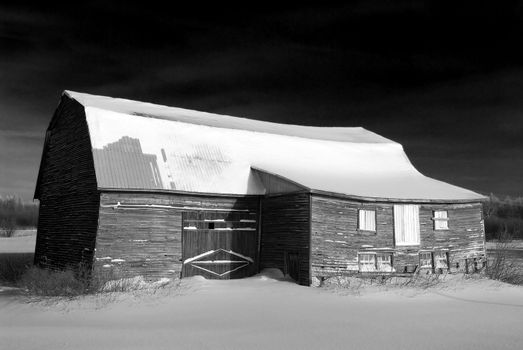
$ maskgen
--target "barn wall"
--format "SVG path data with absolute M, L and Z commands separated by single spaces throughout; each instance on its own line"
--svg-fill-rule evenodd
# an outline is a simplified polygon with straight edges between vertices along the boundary
M 98 216 L 99 196 L 97 188 L 88 130 L 83 107 L 79 103 L 64 96 L 56 111 L 47 133 L 35 197 L 40 200 L 39 217 L 35 252 L 35 264 L 53 269 L 76 268 L 82 263 L 89 266 L 92 261 L 94 250 Z
M 312 276 L 329 276 L 335 274 L 358 272 L 358 252 L 393 252 L 393 265 L 395 272 L 412 271 L 419 263 L 419 250 L 438 251 L 447 251 L 449 256 L 451 270 L 462 269 L 465 265 L 465 259 L 484 258 L 484 233 L 481 204 L 420 204 L 420 245 L 415 247 L 395 247 L 394 239 L 393 203 L 366 203 L 317 195 L 313 195 L 311 201 L 312 222 L 311 245 Z M 362 232 L 358 230 L 358 209 L 376 209 L 376 233 Z M 433 210 L 448 210 L 449 222 L 449 230 L 443 231 L 434 231 L 433 216 Z
M 259 197 L 226 197 L 196 196 L 177 194 L 146 193 L 134 192 L 103 192 L 101 195 L 99 225 L 96 247 L 96 263 L 98 268 L 115 269 L 120 276 L 133 276 L 140 275 L 150 280 L 165 277 L 179 277 L 182 269 L 182 214 L 185 210 L 177 209 L 146 208 L 128 209 L 114 209 L 114 204 L 145 204 L 212 209 L 247 210 L 258 213 Z
M 262 268 L 277 268 L 285 272 L 286 268 L 285 255 L 289 253 L 298 253 L 299 266 L 298 283 L 310 286 L 310 193 L 296 193 L 264 198 L 262 202 L 262 220 L 261 253 L 260 263 Z

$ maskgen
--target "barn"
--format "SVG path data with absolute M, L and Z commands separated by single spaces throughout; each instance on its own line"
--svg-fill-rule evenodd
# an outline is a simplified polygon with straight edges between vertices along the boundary
M 485 262 L 485 240 L 482 207 L 485 196 L 422 175 L 411 164 L 400 144 L 359 127 L 316 127 L 278 124 L 115 98 L 65 91 L 47 129 L 35 194 L 41 203 L 34 263 L 44 268 L 63 269 L 87 266 L 95 271 L 110 269 L 125 277 L 141 275 L 148 279 L 202 275 L 207 278 L 229 279 L 250 276 L 265 268 L 279 268 L 302 285 L 310 285 L 330 276 L 349 275 L 370 276 L 422 272 L 473 271 Z

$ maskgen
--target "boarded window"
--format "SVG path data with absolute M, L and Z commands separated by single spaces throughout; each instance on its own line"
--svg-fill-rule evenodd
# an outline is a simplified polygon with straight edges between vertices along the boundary
M 434 218 L 433 216 L 434 223 L 434 229 L 437 230 L 447 230 L 448 228 L 448 212 L 445 210 L 436 210 L 438 211 L 434 211 Z
M 435 268 L 447 269 L 448 267 L 448 254 L 447 252 L 443 252 L 439 251 L 441 252 L 435 252 L 434 254 L 434 258 Z
M 359 271 L 362 272 L 375 272 L 376 270 L 376 254 L 370 253 L 364 253 L 362 254 L 358 254 L 359 262 Z
M 359 230 L 371 231 L 375 232 L 376 230 L 376 214 L 375 210 L 366 210 L 360 209 L 358 212 L 358 216 Z
M 377 270 L 383 272 L 391 272 L 393 271 L 392 264 L 392 253 L 378 253 L 377 255 L 376 253 L 377 266 Z
M 419 254 L 420 264 L 420 268 L 431 268 L 433 267 L 432 258 L 432 252 L 420 252 Z
M 420 243 L 419 209 L 419 205 L 394 205 L 394 227 L 395 245 L 419 245 Z

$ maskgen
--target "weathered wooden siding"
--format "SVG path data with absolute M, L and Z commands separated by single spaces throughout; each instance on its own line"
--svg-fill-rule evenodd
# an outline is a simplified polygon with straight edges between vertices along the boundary
M 94 250 L 98 216 L 99 196 L 97 188 L 88 130 L 83 108 L 79 103 L 64 96 L 56 111 L 47 132 L 46 139 L 35 197 L 40 200 L 39 218 L 35 254 L 35 264 L 44 267 L 56 269 L 76 268 L 83 264 L 89 267 L 92 261 Z
M 412 271 L 419 263 L 419 252 L 423 250 L 432 251 L 448 251 L 451 270 L 464 268 L 465 259 L 484 258 L 484 230 L 480 203 L 466 204 L 420 204 L 420 246 L 398 247 L 394 245 L 393 203 L 366 203 L 317 195 L 312 195 L 311 204 L 312 222 L 311 245 L 311 255 L 312 275 L 320 277 L 337 274 L 358 272 L 358 252 L 393 252 L 393 265 L 395 272 Z M 358 231 L 358 209 L 367 209 L 376 210 L 376 233 Z M 441 231 L 434 230 L 433 218 L 433 210 L 447 210 L 449 218 L 449 230 Z
M 99 225 L 96 247 L 96 265 L 101 268 L 114 269 L 122 276 L 133 276 L 140 275 L 148 279 L 154 279 L 164 277 L 179 277 L 182 269 L 182 212 L 187 211 L 194 211 L 194 209 L 140 208 L 115 209 L 111 206 L 119 202 L 123 205 L 129 204 L 144 205 L 158 205 L 223 210 L 243 210 L 258 213 L 259 197 L 227 197 L 197 196 L 177 194 L 169 194 L 130 192 L 103 192 L 101 195 Z
M 260 263 L 262 268 L 277 268 L 285 272 L 286 268 L 285 254 L 298 254 L 298 284 L 310 285 L 310 193 L 296 193 L 264 198 L 262 202 L 262 220 L 261 253 Z
M 182 252 L 183 268 L 182 277 L 198 275 L 213 279 L 232 279 L 252 276 L 257 272 L 258 264 L 258 212 L 223 212 L 207 211 L 203 212 L 189 211 L 183 213 Z

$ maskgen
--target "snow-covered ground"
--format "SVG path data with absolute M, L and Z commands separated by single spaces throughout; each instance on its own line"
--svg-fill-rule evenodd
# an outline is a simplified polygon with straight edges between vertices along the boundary
M 0 253 L 30 253 L 34 252 L 36 241 L 36 229 L 30 230 L 17 230 L 13 237 L 5 238 L 7 237 L 0 237 Z
M 279 279 L 277 271 L 267 271 L 263 274 L 242 280 L 222 281 L 208 280 L 198 277 L 188 278 L 156 291 L 98 295 L 69 300 L 56 299 L 26 304 L 20 296 L 0 297 L 0 349 L 267 349 L 519 349 L 523 341 L 523 287 L 512 286 L 476 277 L 467 279 L 459 276 L 450 276 L 443 282 L 429 289 L 402 287 L 367 286 L 362 288 L 312 288 L 299 286 L 291 282 Z
M 9 287 L 0 287 L 0 349 L 245 349 L 516 349 L 520 349 L 523 342 L 523 287 L 504 284 L 475 276 L 465 279 L 460 276 L 447 276 L 444 281 L 430 288 L 366 285 L 360 286 L 361 280 L 352 281 L 354 285 L 348 288 L 306 288 L 281 279 L 276 271 L 267 271 L 263 274 L 243 280 L 216 281 L 195 277 L 172 283 L 165 288 L 125 293 L 105 294 L 74 299 L 52 299 L 30 303 Z M 18 232 L 14 238 L 0 238 L 0 251 L 6 253 L 33 252 L 35 232 Z

